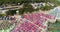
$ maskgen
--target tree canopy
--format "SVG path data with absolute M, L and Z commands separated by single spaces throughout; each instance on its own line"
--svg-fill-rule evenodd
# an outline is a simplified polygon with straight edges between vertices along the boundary
M 29 12 L 38 11 L 39 9 L 33 9 L 33 7 L 28 3 L 33 3 L 40 2 L 38 3 L 43 2 L 48 3 L 46 2 L 52 3 L 56 5 L 59 5 L 60 3 L 60 2 L 59 2 L 56 0 L 1 0 L 0 3 L 24 3 L 24 7 L 20 9 L 19 10 L 19 14 L 23 14 L 25 12 Z M 40 8 L 40 9 L 44 10 L 48 10 L 54 8 L 50 6 L 44 6 Z M 13 10 L 14 11 L 11 10 L 9 11 L 7 11 L 6 14 L 8 15 L 12 15 L 16 14 L 16 9 L 15 11 Z
M 24 3 L 28 3 L 31 2 L 29 3 L 34 2 L 48 2 L 57 3 L 59 1 L 57 0 L 0 0 L 0 3 L 4 2 L 5 3 L 9 2 L 10 3 L 16 2 L 14 3 L 18 2 L 22 3 L 20 2 Z
M 25 11 L 25 13 L 30 12 L 30 13 L 34 11 L 38 11 L 40 9 L 35 9 L 30 5 L 32 4 L 26 3 L 25 3 L 23 8 L 20 8 L 19 11 L 18 9 L 20 15 L 24 14 Z M 17 10 L 10 10 L 5 13 L 8 15 L 12 15 L 16 14 L 16 12 Z

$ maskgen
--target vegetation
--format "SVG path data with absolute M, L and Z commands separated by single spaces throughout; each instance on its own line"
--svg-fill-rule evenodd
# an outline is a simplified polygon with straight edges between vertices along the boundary
M 48 31 L 51 32 L 49 31 L 54 32 L 60 32 L 60 21 L 56 21 L 56 22 L 52 24 L 51 22 L 49 25 L 49 27 Z
M 40 9 L 36 8 L 38 9 L 35 9 L 28 3 L 25 3 L 23 8 L 22 8 L 18 10 L 19 12 L 20 15 L 24 14 L 25 11 L 25 13 L 30 12 L 30 13 L 34 11 L 38 11 Z M 16 14 L 16 12 L 17 10 L 10 10 L 5 13 L 8 15 L 12 15 Z
M 30 12 L 30 13 L 34 11 L 38 11 L 39 9 L 40 8 L 34 9 L 33 8 L 30 4 L 32 1 L 32 3 L 39 2 L 39 3 L 42 2 L 48 3 L 47 2 L 55 4 L 56 6 L 59 5 L 60 2 L 56 1 L 58 0 L 1 0 L 0 3 L 6 3 L 4 4 L 9 3 L 16 3 L 14 4 L 19 3 L 24 3 L 24 7 L 20 9 L 19 10 L 19 14 L 23 14 L 25 11 L 25 13 Z M 40 9 L 44 11 L 49 10 L 55 7 L 51 6 L 45 5 L 47 6 L 42 6 Z M 16 14 L 16 10 L 10 10 L 5 13 L 8 15 L 12 15 Z
M 0 16 L 6 16 L 6 14 L 0 14 Z
M 47 11 L 54 8 L 54 6 L 49 5 L 48 7 L 47 3 L 45 6 L 41 6 L 40 10 L 41 9 L 43 11 Z
M 53 3 L 58 6 L 59 4 L 60 6 L 59 2 L 60 3 L 58 0 L 47 0 L 51 3 Z
M 32 1 L 32 3 L 36 2 L 40 2 L 38 3 L 43 2 L 48 2 L 56 4 L 59 3 L 58 0 L 0 0 L 0 4 L 4 3 L 2 4 L 11 3 L 19 3 L 17 2 L 22 3 L 31 3 Z
M 16 10 L 8 10 L 10 11 L 6 11 L 6 15 L 12 15 L 16 14 Z

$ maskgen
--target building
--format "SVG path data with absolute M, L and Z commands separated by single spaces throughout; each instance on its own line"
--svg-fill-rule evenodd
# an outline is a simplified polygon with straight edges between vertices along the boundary
M 60 19 L 60 7 L 56 7 L 55 9 L 54 7 L 54 12 L 55 12 L 57 20 L 58 19 Z
M 45 6 L 46 3 L 31 3 L 31 5 L 32 5 L 34 9 L 39 8 L 42 6 Z

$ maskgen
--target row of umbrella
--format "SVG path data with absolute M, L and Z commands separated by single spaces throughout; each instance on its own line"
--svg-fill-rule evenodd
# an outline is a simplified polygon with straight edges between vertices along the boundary
M 21 21 L 23 22 L 17 26 L 19 27 L 17 27 L 13 30 L 11 31 L 14 32 L 18 32 L 16 31 L 21 32 L 25 32 L 23 31 L 28 32 L 34 32 L 32 31 L 36 32 L 40 32 L 47 28 L 47 26 L 46 25 L 49 25 L 47 24 L 45 25 L 45 24 L 48 19 L 55 19 L 55 16 L 49 15 L 50 14 L 38 13 L 34 13 L 32 14 L 25 14 L 23 19 L 25 19 Z

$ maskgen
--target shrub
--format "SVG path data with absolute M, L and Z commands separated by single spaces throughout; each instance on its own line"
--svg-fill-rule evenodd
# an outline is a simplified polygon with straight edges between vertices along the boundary
M 0 16 L 6 16 L 6 14 L 0 14 Z
M 44 11 L 47 11 L 54 8 L 54 7 L 50 5 L 51 6 L 46 5 L 44 7 L 43 5 L 40 9 Z

